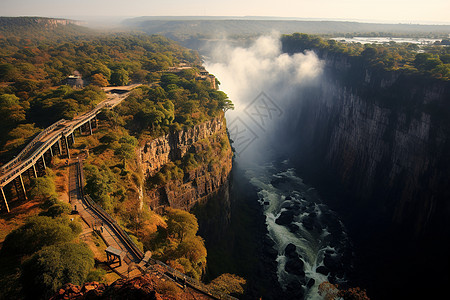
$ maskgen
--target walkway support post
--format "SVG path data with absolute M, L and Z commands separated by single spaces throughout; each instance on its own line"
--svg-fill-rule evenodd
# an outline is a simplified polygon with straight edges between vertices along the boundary
M 10 211 L 9 206 L 4 192 L 3 187 L 0 188 L 1 189 L 1 193 L 6 207 L 8 214 Z
M 73 144 L 75 143 L 75 140 L 74 133 L 73 131 L 71 135 Z
M 23 192 L 25 199 L 26 200 L 28 200 L 27 196 L 26 191 L 23 180 L 21 173 L 19 176 Z
M 88 121 L 89 125 L 90 135 L 92 135 L 93 134 L 92 129 L 91 120 Z
M 50 146 L 49 150 L 50 148 L 50 152 L 52 158 L 53 157 L 53 153 L 52 146 Z
M 62 155 L 62 152 L 61 139 L 58 139 L 58 144 L 59 154 Z
M 37 176 L 37 172 L 36 169 L 35 164 L 31 165 L 33 166 L 33 170 L 35 178 L 39 177 Z
M 44 154 L 42 154 L 42 158 L 41 156 L 43 162 L 44 170 L 44 172 L 47 167 L 46 166 Z
M 67 156 L 69 160 L 70 158 L 70 154 L 68 141 L 66 136 L 64 136 L 65 140 L 66 148 L 67 152 Z

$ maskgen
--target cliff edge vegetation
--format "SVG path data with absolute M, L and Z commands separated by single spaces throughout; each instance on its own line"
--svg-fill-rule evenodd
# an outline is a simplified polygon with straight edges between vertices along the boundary
M 358 62 L 374 69 L 378 69 L 403 72 L 409 74 L 424 74 L 439 79 L 446 80 L 450 80 L 450 48 L 444 44 L 421 46 L 415 44 L 407 43 L 374 44 L 348 43 L 343 43 L 313 35 L 294 33 L 295 34 L 282 36 L 283 51 L 290 53 L 298 52 L 302 52 L 306 50 L 313 50 L 321 54 L 339 54 L 359 59 Z
M 49 39 L 27 42 L 1 37 L 0 64 L 0 114 L 5 121 L 4 130 L 0 133 L 1 159 L 6 162 L 43 128 L 62 118 L 70 119 L 91 109 L 106 97 L 101 87 L 126 85 L 130 83 L 141 83 L 121 105 L 112 110 L 102 111 L 94 134 L 77 136 L 71 150 L 73 156 L 83 157 L 86 180 L 85 191 L 122 225 L 141 250 L 152 250 L 157 258 L 164 260 L 175 268 L 200 280 L 206 267 L 206 251 L 203 240 L 197 233 L 198 225 L 195 216 L 185 210 L 172 209 L 170 202 L 155 208 L 156 200 L 152 199 L 152 188 L 170 190 L 178 184 L 169 185 L 176 179 L 196 187 L 200 178 L 207 181 L 210 170 L 219 170 L 220 180 L 201 197 L 212 196 L 226 180 L 231 169 L 231 149 L 226 132 L 224 111 L 233 107 L 226 94 L 217 90 L 217 80 L 203 69 L 198 55 L 161 36 L 119 34 L 71 38 L 64 42 Z M 61 270 L 60 266 L 42 266 L 63 251 L 84 256 L 82 249 L 72 251 L 58 241 L 55 245 L 44 245 L 35 249 L 36 255 L 19 257 L 15 264 L 5 266 L 2 273 L 11 275 L 13 280 L 1 283 L 14 289 L 9 294 L 21 298 L 28 292 L 19 290 L 30 284 L 41 284 L 38 297 L 47 297 L 64 283 L 80 284 L 89 278 L 102 279 L 104 273 L 95 270 L 91 261 L 92 255 L 87 253 L 89 265 L 78 263 L 70 257 L 55 260 L 79 273 L 76 280 L 68 276 L 60 278 L 54 274 L 44 275 L 41 271 L 47 268 Z M 52 222 L 60 219 L 65 223 L 70 207 L 58 200 L 65 191 L 59 185 L 69 184 L 62 171 L 58 170 L 55 175 L 39 178 L 32 182 L 34 192 L 30 196 L 41 205 L 48 205 L 38 210 Z M 173 147 L 167 161 L 161 160 L 161 165 L 150 173 L 143 166 L 140 153 L 145 145 L 160 137 L 168 137 Z M 1 259 L 8 259 L 7 253 L 16 231 L 22 232 L 19 223 L 4 241 Z M 102 260 L 104 242 L 94 238 L 88 239 L 96 257 Z M 65 165 L 59 158 L 53 157 L 49 168 Z M 76 248 L 80 243 L 77 236 L 67 235 L 67 243 L 75 240 Z M 223 169 L 216 154 L 220 154 L 229 164 Z M 35 219 L 22 221 L 25 229 Z M 195 203 L 200 197 L 185 195 Z M 225 285 L 218 279 L 217 286 L 223 289 Z M 83 272 L 76 271 L 78 267 L 84 267 Z M 202 169 L 196 173 L 190 171 Z M 58 186 L 55 194 L 55 182 Z M 18 268 L 23 262 L 23 269 Z

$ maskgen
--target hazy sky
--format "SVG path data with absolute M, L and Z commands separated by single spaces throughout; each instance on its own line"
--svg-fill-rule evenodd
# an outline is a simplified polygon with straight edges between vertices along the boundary
M 0 0 L 0 15 L 7 16 L 38 16 L 61 17 L 102 16 L 173 16 L 270 16 L 308 18 L 359 20 L 401 23 L 417 22 L 436 23 L 450 23 L 450 0 L 314 0 L 187 0 L 161 0 L 157 1 L 143 0 Z

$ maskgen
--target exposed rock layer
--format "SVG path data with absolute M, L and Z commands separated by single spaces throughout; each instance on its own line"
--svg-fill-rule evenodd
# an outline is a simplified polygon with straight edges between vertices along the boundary
M 326 72 L 327 76 L 321 83 L 321 87 L 304 98 L 296 118 L 295 134 L 302 145 L 300 153 L 304 160 L 310 160 L 313 156 L 317 165 L 325 169 L 359 201 L 352 205 L 372 207 L 395 223 L 411 227 L 417 236 L 448 223 L 450 212 L 450 191 L 447 186 L 450 175 L 450 142 L 448 138 L 450 131 L 450 82 L 446 82 L 419 76 L 370 69 L 358 62 L 341 55 L 332 56 L 324 54 L 327 64 Z
M 147 274 L 130 279 L 118 279 L 109 286 L 102 283 L 94 282 L 89 282 L 79 286 L 71 284 L 67 284 L 59 290 L 57 294 L 51 298 L 52 300 L 67 299 L 145 299 L 149 300 L 182 299 L 211 299 L 211 297 L 207 296 L 192 289 L 188 288 L 184 290 L 174 282 L 162 279 L 157 276 Z
M 450 175 L 450 83 L 424 76 L 379 70 L 365 66 L 362 60 L 339 54 L 320 53 L 326 62 L 325 72 L 319 87 L 306 90 L 298 95 L 299 100 L 288 116 L 290 123 L 286 130 L 289 151 L 298 169 L 306 180 L 312 180 L 322 193 L 329 194 L 324 198 L 343 216 L 358 250 L 360 261 L 356 277 L 374 299 L 429 298 L 445 292 L 441 287 L 448 285 L 450 275 L 439 266 L 450 265 L 450 190 L 448 186 Z M 418 287 L 407 291 L 401 287 L 406 285 Z M 327 269 L 332 267 L 332 261 L 327 260 Z M 425 274 L 435 274 L 432 278 Z M 327 273 L 325 269 L 317 272 Z
M 162 167 L 168 163 L 180 160 L 189 152 L 197 157 L 198 164 L 184 173 L 184 178 L 170 180 L 161 187 L 146 189 L 150 200 L 149 205 L 153 208 L 164 206 L 189 210 L 199 201 L 206 199 L 220 190 L 228 190 L 228 180 L 232 165 L 232 153 L 226 130 L 226 125 L 224 117 L 220 116 L 204 123 L 151 140 L 145 141 L 139 150 L 140 163 L 146 178 L 152 177 L 160 171 Z

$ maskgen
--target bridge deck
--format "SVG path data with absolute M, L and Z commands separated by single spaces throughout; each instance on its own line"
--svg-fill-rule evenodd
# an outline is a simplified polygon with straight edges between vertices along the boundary
M 0 168 L 0 186 L 2 188 L 31 167 L 35 163 L 37 159 L 59 140 L 57 137 L 63 135 L 67 137 L 74 132 L 74 130 L 85 124 L 92 119 L 104 108 L 110 109 L 116 106 L 124 100 L 132 89 L 140 85 L 140 83 L 123 87 L 112 87 L 104 88 L 105 92 L 114 89 L 118 89 L 128 91 L 121 95 L 115 94 L 108 94 L 107 98 L 96 106 L 93 110 L 76 117 L 72 120 L 61 120 L 47 128 L 42 132 L 29 144 L 22 151 L 17 158 L 14 159 Z

